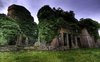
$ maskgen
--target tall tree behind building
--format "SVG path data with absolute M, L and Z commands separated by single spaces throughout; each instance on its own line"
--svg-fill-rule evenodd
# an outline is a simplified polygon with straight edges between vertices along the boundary
M 25 8 L 22 6 L 16 5 L 14 4 L 8 7 L 8 12 L 7 16 L 15 20 L 17 20 L 15 21 L 19 24 L 19 28 L 20 27 L 22 32 L 21 36 L 24 36 L 28 42 L 34 43 L 36 41 L 37 37 L 37 25 L 34 21 L 33 17 L 32 17 L 30 12 Z M 22 40 L 21 39 L 21 41 L 22 41 Z

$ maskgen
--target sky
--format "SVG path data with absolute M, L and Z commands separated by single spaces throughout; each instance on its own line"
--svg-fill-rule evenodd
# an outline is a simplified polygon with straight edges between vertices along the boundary
M 31 14 L 34 18 L 34 20 L 37 24 L 38 23 L 37 14 L 38 11 L 42 6 L 47 5 L 48 5 L 53 8 L 53 7 L 58 8 L 59 7 L 63 9 L 64 11 L 68 11 L 73 10 L 75 14 L 75 17 L 79 20 L 81 18 L 92 18 L 94 20 L 99 22 L 100 24 L 100 0 L 0 0 L 0 13 L 4 13 L 7 14 L 7 10 L 8 6 L 12 5 L 13 4 L 21 5 L 28 9 L 31 13 Z
M 34 18 L 34 20 L 37 24 L 38 22 L 37 13 L 39 9 L 45 5 L 48 5 L 53 8 L 53 7 L 58 8 L 60 7 L 61 8 L 65 11 L 70 11 L 70 10 L 74 11 L 75 15 L 75 16 L 78 20 L 82 18 L 90 18 L 100 23 L 100 0 L 0 0 L 0 13 L 4 13 L 7 14 L 7 10 L 10 5 L 15 4 L 23 6 L 28 9 L 31 13 L 31 14 Z M 100 29 L 99 31 L 99 36 L 100 34 Z
M 35 22 L 37 22 L 38 24 L 37 13 L 38 11 L 41 7 L 45 5 L 50 5 L 48 6 L 58 8 L 59 7 L 66 11 L 68 11 L 73 10 L 75 14 L 75 17 L 79 20 L 81 18 L 92 18 L 92 19 L 97 21 L 100 22 L 100 0 L 0 0 L 0 13 L 3 13 L 7 14 L 7 10 L 8 6 L 12 5 L 13 4 L 21 5 L 27 8 L 31 13 L 35 20 Z

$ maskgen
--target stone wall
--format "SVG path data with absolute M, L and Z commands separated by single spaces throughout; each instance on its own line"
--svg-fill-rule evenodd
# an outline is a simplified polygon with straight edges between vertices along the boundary
M 35 47 L 33 46 L 17 46 L 13 45 L 11 46 L 0 46 L 0 50 L 1 52 L 6 51 L 4 52 L 8 51 L 6 52 L 10 51 L 14 51 L 27 50 L 35 50 Z
M 84 47 L 89 48 L 93 48 L 95 44 L 94 40 L 90 35 L 87 30 L 87 29 L 84 28 L 84 30 L 83 28 L 80 36 L 81 46 Z
M 0 46 L 0 51 L 17 51 L 17 47 L 15 46 Z

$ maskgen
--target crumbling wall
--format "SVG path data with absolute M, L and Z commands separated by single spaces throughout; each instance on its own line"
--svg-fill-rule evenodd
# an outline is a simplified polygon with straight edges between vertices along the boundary
M 84 47 L 89 48 L 87 47 L 91 48 L 94 47 L 95 43 L 94 40 L 90 35 L 87 30 L 88 29 L 83 28 L 85 29 L 82 29 L 80 37 L 81 46 Z

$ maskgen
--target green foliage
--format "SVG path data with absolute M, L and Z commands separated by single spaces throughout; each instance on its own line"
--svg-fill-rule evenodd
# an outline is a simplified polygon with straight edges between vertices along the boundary
M 29 40 L 27 41 L 33 42 L 33 43 L 37 40 L 38 32 L 37 24 L 34 22 L 34 19 L 31 15 L 31 14 L 25 7 L 17 5 L 11 5 L 8 9 L 8 16 L 16 21 L 20 28 L 22 33 L 22 37 L 23 36 Z
M 39 24 L 38 26 L 39 30 L 39 35 L 38 33 L 39 37 L 37 37 L 41 40 L 39 41 L 44 41 L 48 42 L 52 41 L 52 40 L 57 34 L 57 32 L 54 22 L 50 20 L 46 21 L 48 20 L 44 20 L 40 23 Z
M 21 19 L 17 18 L 19 19 L 15 19 L 19 26 L 21 30 L 21 31 L 25 36 L 26 38 L 27 36 L 28 40 L 33 42 L 33 43 L 37 40 L 38 32 L 37 25 L 33 20 L 23 19 L 25 20 Z
M 17 40 L 14 38 L 20 34 L 20 30 L 19 26 L 14 20 L 10 19 L 6 16 L 4 14 L 3 18 L 1 14 L 0 17 L 0 45 L 4 45 L 9 43 L 12 39 L 13 39 Z
M 57 31 L 61 29 L 62 28 L 66 28 L 64 29 L 71 27 L 73 27 L 75 30 L 77 26 L 78 28 L 78 23 L 77 19 L 75 19 L 74 15 L 75 15 L 73 11 L 67 12 L 68 11 L 64 11 L 60 8 L 57 9 L 53 8 L 53 9 L 47 5 L 46 5 L 44 6 L 39 10 L 37 15 L 39 20 L 39 24 L 37 25 L 39 25 L 38 30 L 39 28 L 38 40 L 41 41 L 51 42 L 54 37 L 58 36 L 59 32 Z M 72 26 L 73 24 L 74 26 L 75 27 Z
M 51 7 L 50 7 L 47 5 L 44 6 L 39 10 L 37 15 L 39 19 L 39 22 L 43 21 L 40 19 L 46 19 L 44 18 L 49 19 L 53 17 L 54 17 L 54 12 Z
M 100 24 L 97 22 L 91 19 L 80 19 L 79 23 L 80 23 L 81 28 L 86 28 L 91 35 L 94 36 L 94 37 L 96 41 L 99 37 L 98 29 L 100 28 Z
M 31 40 L 32 39 L 36 40 L 37 38 L 37 24 L 35 22 L 31 21 L 30 22 L 27 20 L 16 20 L 20 27 L 22 32 L 24 32 L 22 33 L 26 35 L 26 37 L 27 37 Z
M 78 23 L 78 21 L 75 17 L 75 15 L 73 11 L 68 11 L 70 12 L 66 11 L 65 11 L 60 8 L 54 10 L 57 18 L 61 17 L 62 18 L 68 23 L 72 24 L 73 23 L 79 24 Z
M 78 49 L 74 50 L 62 51 L 24 51 L 10 52 L 0 52 L 0 61 L 3 62 L 99 62 L 100 60 L 100 49 Z

